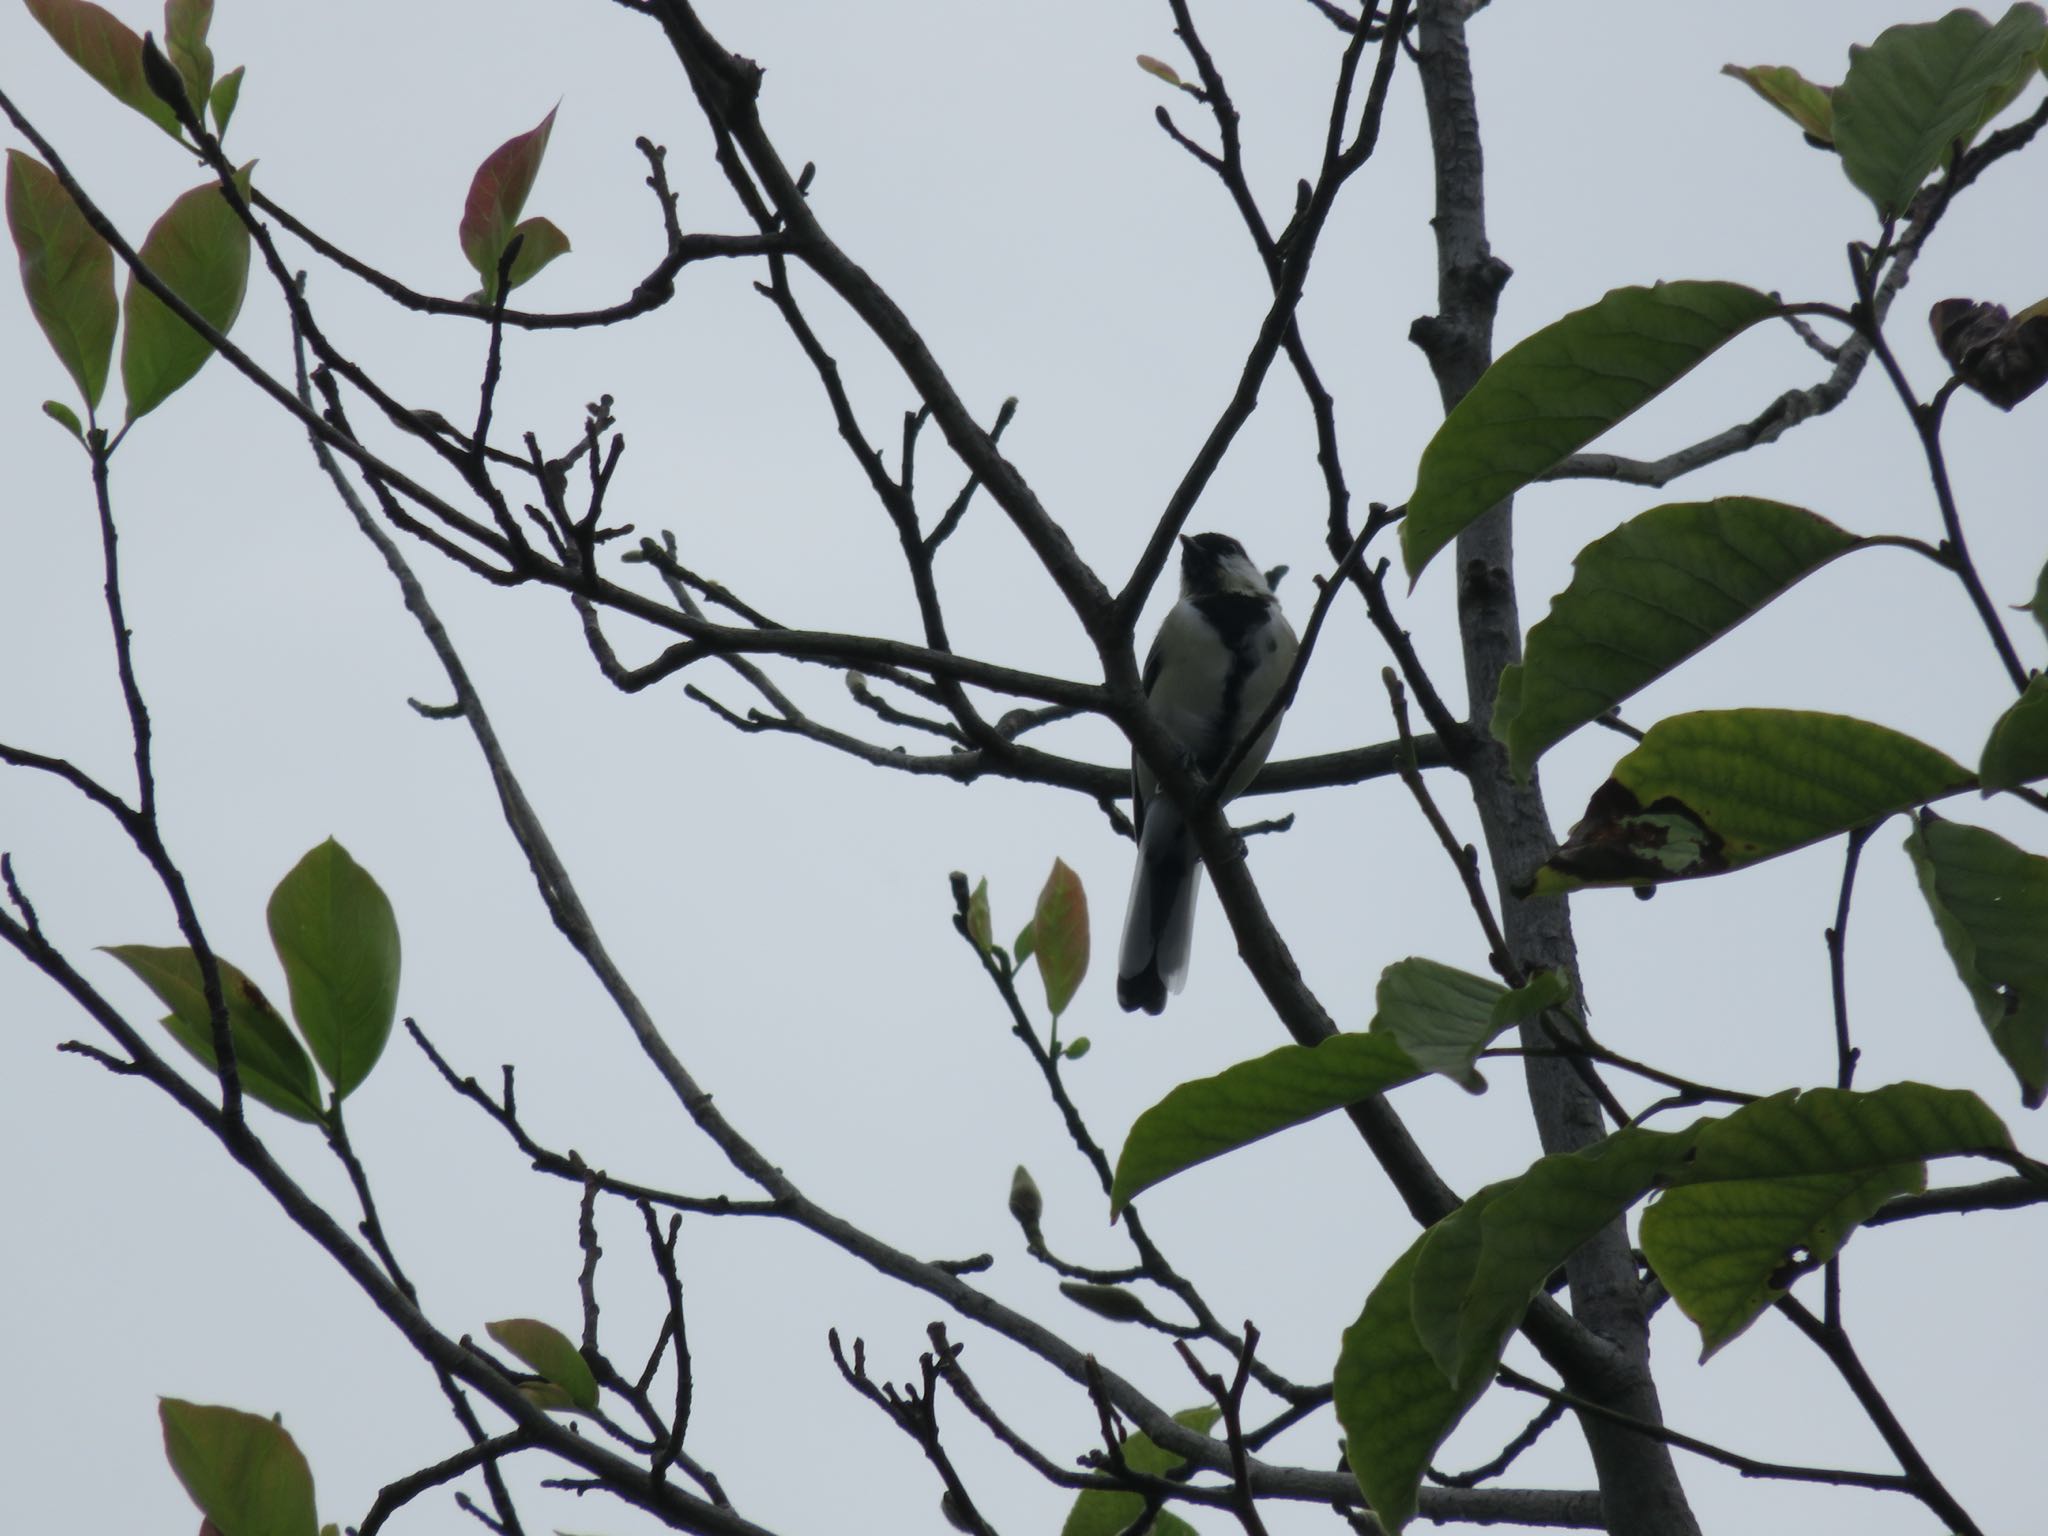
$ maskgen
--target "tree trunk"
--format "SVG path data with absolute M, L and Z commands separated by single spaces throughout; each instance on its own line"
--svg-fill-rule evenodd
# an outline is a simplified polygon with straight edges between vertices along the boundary
M 1538 782 L 1515 783 L 1503 749 L 1490 733 L 1490 714 L 1502 669 L 1519 659 L 1521 630 L 1513 581 L 1512 502 L 1495 507 L 1457 539 L 1459 618 L 1474 740 L 1464 766 L 1481 820 L 1512 958 L 1525 968 L 1556 968 L 1569 975 L 1584 1007 L 1568 905 L 1563 898 L 1517 899 L 1509 887 L 1527 878 L 1555 846 Z M 1423 0 L 1420 9 L 1420 69 L 1434 153 L 1440 312 L 1416 322 L 1412 337 L 1430 359 L 1447 410 L 1465 394 L 1490 363 L 1498 294 L 1511 270 L 1490 252 L 1485 234 L 1483 160 L 1465 24 L 1473 0 Z M 1648 1319 L 1624 1222 L 1617 1222 L 1577 1253 L 1566 1267 L 1574 1316 L 1617 1350 L 1605 1381 L 1571 1386 L 1632 1418 L 1662 1424 L 1661 1409 L 1649 1366 Z M 1697 1536 L 1698 1529 L 1666 1445 L 1602 1419 L 1581 1417 L 1596 1468 L 1607 1528 L 1618 1536 Z M 1544 1150 L 1567 1153 L 1600 1140 L 1605 1131 L 1599 1103 L 1567 1062 L 1554 1057 L 1527 1057 L 1528 1088 Z M 1548 1045 L 1537 1022 L 1524 1025 L 1524 1045 Z

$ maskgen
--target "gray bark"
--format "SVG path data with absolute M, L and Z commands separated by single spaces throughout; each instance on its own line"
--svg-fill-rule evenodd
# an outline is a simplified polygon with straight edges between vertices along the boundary
M 1517 899 L 1510 888 L 1530 875 L 1555 846 L 1538 782 L 1517 785 L 1488 724 L 1501 670 L 1519 658 L 1521 630 L 1513 581 L 1512 503 L 1501 504 L 1465 531 L 1457 541 L 1459 616 L 1473 733 L 1466 769 L 1489 852 L 1511 956 L 1520 966 L 1563 969 L 1583 1002 L 1568 906 L 1562 898 Z M 1483 160 L 1465 24 L 1471 0 L 1423 0 L 1420 10 L 1420 64 L 1436 171 L 1435 231 L 1439 258 L 1439 313 L 1416 322 L 1413 337 L 1431 362 L 1447 410 L 1461 398 L 1490 363 L 1497 298 L 1510 269 L 1490 252 L 1485 232 Z M 1635 1419 L 1662 1424 L 1661 1407 L 1649 1366 L 1648 1319 L 1624 1225 L 1618 1222 L 1576 1254 L 1567 1267 L 1573 1314 L 1616 1349 L 1602 1382 L 1574 1382 L 1574 1388 Z M 1596 1466 L 1608 1530 L 1620 1536 L 1695 1536 L 1698 1531 L 1667 1446 L 1626 1428 L 1586 1416 L 1580 1421 Z M 1605 1132 L 1600 1105 L 1567 1063 L 1556 1058 L 1530 1057 L 1527 1080 L 1541 1140 L 1547 1152 L 1569 1152 L 1598 1141 Z M 1548 1040 L 1534 1024 L 1525 1027 L 1524 1044 L 1541 1046 Z

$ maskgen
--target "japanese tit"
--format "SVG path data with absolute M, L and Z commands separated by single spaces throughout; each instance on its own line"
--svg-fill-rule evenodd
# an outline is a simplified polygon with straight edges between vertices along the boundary
M 1220 533 L 1182 536 L 1181 597 L 1162 625 L 1144 666 L 1142 684 L 1153 711 L 1192 767 L 1208 779 L 1219 773 L 1241 740 L 1286 683 L 1298 644 L 1269 583 L 1238 542 Z M 1181 991 L 1188 971 L 1200 861 L 1195 841 L 1178 806 L 1159 794 L 1155 774 L 1133 755 L 1133 795 L 1138 854 L 1119 955 L 1117 993 L 1123 1010 L 1160 1014 L 1168 993 Z M 1278 732 L 1276 716 L 1220 790 L 1225 801 L 1241 791 L 1265 762 Z

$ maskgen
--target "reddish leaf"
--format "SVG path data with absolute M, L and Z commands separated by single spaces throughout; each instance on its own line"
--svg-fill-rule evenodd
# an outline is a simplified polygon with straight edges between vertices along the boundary
M 152 228 L 139 251 L 142 262 L 218 331 L 231 329 L 245 296 L 249 260 L 249 235 L 216 183 L 209 182 L 182 195 Z M 121 369 L 130 423 L 155 408 L 195 375 L 213 351 L 209 343 L 130 275 L 124 302 L 127 323 L 122 346 Z M 238 178 L 246 195 L 250 167 L 244 167 Z
M 22 281 L 29 303 L 55 354 L 76 383 L 89 408 L 97 406 L 105 388 L 117 318 L 111 248 L 89 225 L 53 173 L 28 155 L 9 150 L 5 194 L 7 221 L 20 257 Z
M 70 58 L 118 99 L 176 137 L 180 133 L 173 110 L 149 88 L 143 77 L 141 40 L 134 31 L 91 0 L 24 0 L 28 10 Z
M 1064 1012 L 1089 968 L 1090 940 L 1086 897 L 1078 875 L 1057 858 L 1036 906 L 1033 922 L 1037 958 L 1050 1012 L 1056 1017 Z
M 460 225 L 460 241 L 465 255 L 482 279 L 487 296 L 495 285 L 497 264 L 517 224 L 547 147 L 556 112 L 553 108 L 536 128 L 507 140 L 483 160 L 473 178 Z

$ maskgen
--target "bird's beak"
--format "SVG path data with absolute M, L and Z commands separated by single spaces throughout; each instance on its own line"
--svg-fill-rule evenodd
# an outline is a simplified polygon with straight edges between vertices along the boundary
M 1191 548 L 1192 540 L 1190 536 L 1183 534 L 1179 536 L 1179 542 L 1184 554 Z

